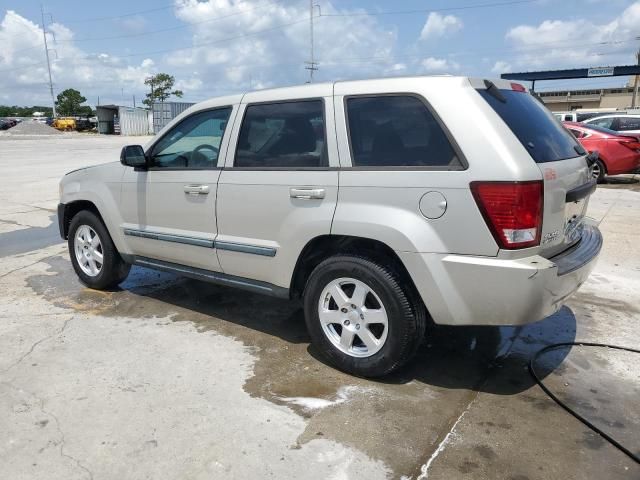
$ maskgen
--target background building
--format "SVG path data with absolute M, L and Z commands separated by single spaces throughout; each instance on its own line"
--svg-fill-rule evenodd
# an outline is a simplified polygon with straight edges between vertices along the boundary
M 571 90 L 541 91 L 536 92 L 551 111 L 568 111 L 580 109 L 627 109 L 631 107 L 632 103 L 634 79 L 632 76 L 627 86 L 623 87 L 592 89 Z M 640 97 L 636 100 L 640 101 Z

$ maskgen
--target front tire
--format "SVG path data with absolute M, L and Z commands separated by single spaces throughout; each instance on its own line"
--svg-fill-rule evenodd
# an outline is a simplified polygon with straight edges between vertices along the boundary
M 72 219 L 69 227 L 68 240 L 69 253 L 73 267 L 81 282 L 92 289 L 105 290 L 113 288 L 126 279 L 131 266 L 125 262 L 119 254 L 115 247 L 107 230 L 101 220 L 91 211 L 83 210 L 76 214 Z
M 606 168 L 602 160 L 599 159 L 598 158 L 593 166 L 592 173 L 593 178 L 596 179 L 597 183 L 603 183 L 605 179 L 606 172 Z
M 304 292 L 304 307 L 306 324 L 313 343 L 328 362 L 335 367 L 348 373 L 364 377 L 378 377 L 388 374 L 402 366 L 413 357 L 424 336 L 426 325 L 426 310 L 399 275 L 388 267 L 367 258 L 349 255 L 342 255 L 329 258 L 316 267 L 310 276 Z

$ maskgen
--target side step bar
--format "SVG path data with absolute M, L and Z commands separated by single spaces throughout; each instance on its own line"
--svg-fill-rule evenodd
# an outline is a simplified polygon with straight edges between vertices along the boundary
M 289 289 L 264 282 L 226 274 L 173 263 L 144 257 L 135 256 L 131 257 L 127 256 L 126 261 L 135 265 L 176 274 L 190 278 L 204 281 L 215 284 L 234 287 L 257 293 L 273 296 L 278 298 L 289 299 Z

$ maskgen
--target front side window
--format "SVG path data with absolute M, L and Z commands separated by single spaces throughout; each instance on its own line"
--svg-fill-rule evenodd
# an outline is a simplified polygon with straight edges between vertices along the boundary
M 239 135 L 234 167 L 249 168 L 290 168 L 327 167 L 328 163 L 325 138 L 324 106 L 322 100 L 309 100 L 278 103 L 249 105 L 246 110 Z
M 620 117 L 618 126 L 617 130 L 622 131 L 640 130 L 640 117 Z
M 151 157 L 151 168 L 203 169 L 216 168 L 220 145 L 232 108 L 228 107 L 214 110 L 203 111 L 187 117 L 166 134 L 154 147 Z
M 455 168 L 460 169 L 462 165 L 443 129 L 423 102 L 418 98 L 412 96 L 392 95 L 348 98 L 346 103 L 353 167 L 440 167 L 444 169 Z

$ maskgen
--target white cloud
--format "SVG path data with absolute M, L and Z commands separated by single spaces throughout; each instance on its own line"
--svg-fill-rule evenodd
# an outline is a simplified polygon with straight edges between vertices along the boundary
M 49 35 L 50 45 L 58 54 L 51 57 L 55 94 L 66 88 L 77 88 L 94 105 L 99 95 L 101 103 L 116 103 L 129 102 L 133 93 L 138 99 L 149 90 L 144 84 L 144 77 L 160 71 L 176 76 L 176 87 L 185 91 L 185 100 L 199 100 L 221 94 L 271 86 L 304 83 L 309 77 L 303 66 L 309 55 L 308 10 L 304 4 L 258 2 L 254 0 L 175 0 L 174 15 L 190 36 L 190 44 L 165 42 L 158 45 L 157 50 L 173 50 L 167 53 L 153 54 L 146 58 L 131 54 L 138 50 L 134 45 L 122 52 L 110 47 L 109 42 L 90 43 L 88 49 L 74 39 L 74 31 L 61 24 L 52 24 L 49 29 L 55 36 Z M 348 17 L 316 18 L 315 25 L 317 80 L 397 74 L 408 67 L 393 59 L 397 38 L 395 30 L 381 27 L 376 18 Z M 0 103 L 49 105 L 48 79 L 42 43 L 42 30 L 37 24 L 12 11 L 7 11 L 0 22 Z M 134 30 L 155 28 L 133 17 L 132 23 L 116 22 L 121 29 Z M 344 12 L 325 2 L 322 7 L 323 14 Z
M 546 20 L 538 25 L 520 25 L 510 29 L 505 37 L 516 49 L 516 57 L 512 63 L 518 67 L 530 70 L 534 69 L 579 66 L 594 66 L 633 63 L 634 38 L 637 34 L 640 23 L 640 1 L 636 1 L 611 21 L 597 24 L 584 19 L 568 20 Z
M 74 88 L 80 90 L 90 104 L 95 104 L 99 95 L 102 103 L 122 101 L 122 90 L 126 96 L 126 102 L 130 101 L 131 95 L 145 91 L 144 78 L 155 71 L 155 62 L 151 59 L 144 59 L 139 64 L 124 62 L 121 58 L 102 52 L 92 53 L 82 50 L 75 45 L 73 32 L 63 25 L 55 23 L 50 26 L 49 47 L 56 50 L 51 52 L 51 67 L 54 83 L 54 90 L 56 94 L 67 88 Z M 42 31 L 39 26 L 9 9 L 0 23 L 0 73 L 0 102 L 23 105 L 50 105 L 51 101 L 48 91 L 48 77 L 42 42 Z
M 450 73 L 453 71 L 459 70 L 460 65 L 454 61 L 441 58 L 429 57 L 421 61 L 421 66 L 425 72 L 436 74 Z
M 176 6 L 176 17 L 193 26 L 193 49 L 167 55 L 166 62 L 173 67 L 188 66 L 192 69 L 197 66 L 199 78 L 207 85 L 212 95 L 216 93 L 215 87 L 221 85 L 227 89 L 243 90 L 250 87 L 293 84 L 307 82 L 308 74 L 303 63 L 309 59 L 309 33 L 308 6 L 303 3 L 276 4 L 263 8 L 257 8 L 254 0 L 183 0 Z M 392 59 L 396 41 L 396 31 L 383 28 L 375 18 L 357 16 L 353 17 L 316 17 L 314 29 L 315 41 L 315 56 L 319 69 L 314 77 L 319 81 L 397 72 L 406 68 Z M 322 14 L 340 13 L 331 3 L 322 3 Z M 225 17 L 224 21 L 214 21 L 220 17 Z M 241 11 L 246 13 L 233 15 Z
M 463 25 L 462 21 L 458 17 L 451 15 L 443 16 L 436 12 L 431 12 L 429 15 L 420 35 L 421 40 L 446 36 L 454 33 L 462 29 Z
M 497 60 L 491 70 L 492 73 L 497 74 L 506 73 L 511 71 L 512 70 L 512 66 L 507 62 L 499 60 L 498 62 Z

